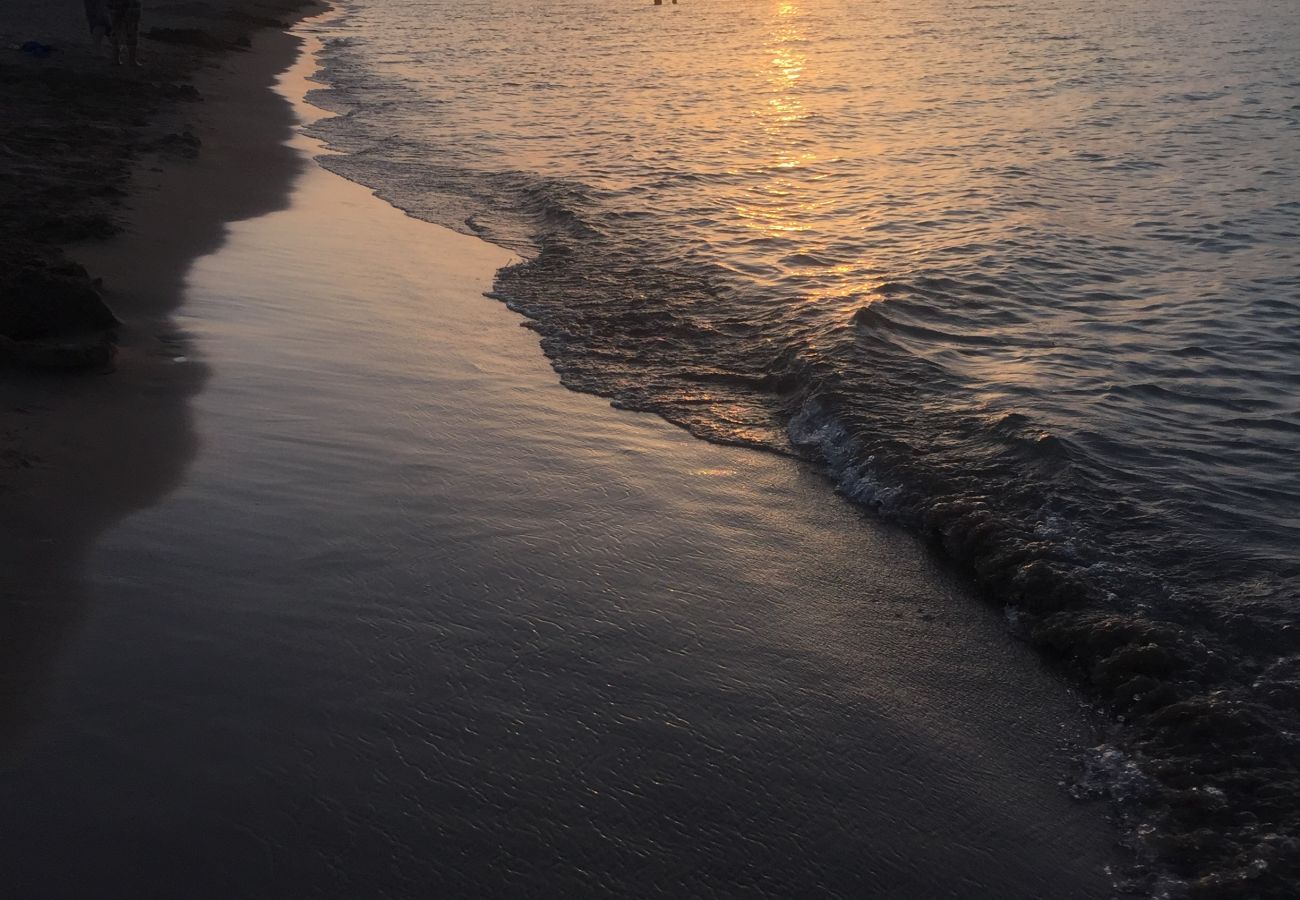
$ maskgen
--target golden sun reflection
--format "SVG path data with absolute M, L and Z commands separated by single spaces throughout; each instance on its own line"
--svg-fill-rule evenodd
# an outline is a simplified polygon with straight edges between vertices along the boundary
M 831 147 L 818 146 L 817 122 L 824 119 L 828 110 L 818 108 L 817 73 L 809 58 L 809 47 L 800 0 L 777 0 L 772 9 L 755 73 L 757 81 L 752 116 L 757 120 L 765 157 L 761 167 L 762 183 L 733 208 L 737 219 L 762 238 L 782 240 L 803 250 L 801 233 L 817 231 L 815 225 L 822 217 L 837 215 L 833 188 L 822 188 L 819 183 L 828 175 L 813 168 L 838 161 Z M 850 262 L 821 262 L 815 251 L 791 255 L 791 260 L 805 260 L 788 266 L 811 287 L 804 301 L 838 305 L 850 316 L 871 294 L 871 284 L 865 280 L 873 270 L 868 260 L 861 259 Z
M 739 218 L 751 227 L 770 236 L 780 236 L 811 230 L 808 225 L 790 216 L 789 211 L 749 206 L 737 206 L 736 211 Z
M 805 36 L 800 24 L 798 4 L 792 0 L 783 0 L 777 4 L 768 37 L 764 44 L 765 64 L 759 73 L 764 85 L 758 93 L 760 105 L 752 113 L 762 121 L 762 132 L 774 156 L 764 168 L 793 172 L 815 161 L 819 155 L 801 146 L 799 126 L 808 116 L 799 91 L 807 70 L 808 56 L 804 49 Z M 799 201 L 805 191 L 796 183 L 783 175 L 763 193 L 761 200 L 736 207 L 737 216 L 751 227 L 768 236 L 787 235 L 807 230 L 806 217 L 813 212 L 811 205 Z
M 767 67 L 762 73 L 766 86 L 766 109 L 758 112 L 774 114 L 776 126 L 797 120 L 803 107 L 801 99 L 794 93 L 804 75 L 809 60 L 804 50 L 805 36 L 796 15 L 799 11 L 794 2 L 781 2 L 778 7 L 771 31 L 764 45 L 769 54 Z
M 799 80 L 806 64 L 806 55 L 786 47 L 779 47 L 772 61 L 772 65 L 777 71 L 778 79 L 785 81 L 788 85 L 792 85 Z

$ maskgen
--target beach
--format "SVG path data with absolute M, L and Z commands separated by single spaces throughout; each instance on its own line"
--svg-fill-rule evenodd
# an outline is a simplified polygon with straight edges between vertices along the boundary
M 4 870 L 21 897 L 93 896 L 104 883 L 129 896 L 700 896 L 1109 897 L 1116 838 L 1100 805 L 1074 802 L 1065 788 L 1075 758 L 1097 737 L 1081 703 L 1014 638 L 962 577 L 908 534 L 871 520 L 836 498 L 816 471 L 784 457 L 703 443 L 661 421 L 563 388 L 519 316 L 483 295 L 513 252 L 411 218 L 312 161 L 321 145 L 296 135 L 315 62 L 295 56 L 300 40 L 270 28 L 197 82 L 204 106 L 190 126 L 202 152 L 135 177 L 122 235 L 72 251 L 123 323 L 111 372 L 7 377 L 4 404 L 26 466 L 6 473 L 5 634 Z
M 6 344 L 0 406 L 0 490 L 4 530 L 3 591 L 6 598 L 3 657 L 5 698 L 0 725 L 6 746 L 19 744 L 42 693 L 48 665 L 83 612 L 84 596 L 78 570 L 96 535 L 123 516 L 160 498 L 178 481 L 195 447 L 185 400 L 202 386 L 202 366 L 179 372 L 171 361 L 186 351 L 169 315 L 180 302 L 185 272 L 195 257 L 221 244 L 226 223 L 279 206 L 298 161 L 280 146 L 292 129 L 291 112 L 268 91 L 274 77 L 298 52 L 285 18 L 301 5 L 218 3 L 149 17 L 144 29 L 164 28 L 191 38 L 180 43 L 142 40 L 147 69 L 117 70 L 91 52 L 80 9 L 32 3 L 9 6 L 2 21 L 6 38 L 28 38 L 58 49 L 45 59 L 12 53 L 7 120 L 39 123 L 7 137 L 8 164 L 23 175 L 29 195 L 4 197 L 6 274 L 30 272 L 45 290 L 28 314 L 39 337 Z M 67 312 L 58 289 L 95 290 L 95 303 L 111 314 L 111 326 Z M 202 138 L 240 148 L 257 167 L 232 168 L 233 155 L 202 157 L 197 149 Z M 88 93 L 87 107 L 64 106 L 48 87 Z M 227 109 L 218 128 L 196 83 Z M 258 54 L 241 52 L 257 30 L 265 31 Z M 89 218 L 99 223 L 90 229 L 58 225 Z M 87 165 L 105 189 L 87 188 Z M 178 172 L 202 170 L 202 177 L 178 178 Z M 105 245 L 101 242 L 126 226 L 126 234 Z

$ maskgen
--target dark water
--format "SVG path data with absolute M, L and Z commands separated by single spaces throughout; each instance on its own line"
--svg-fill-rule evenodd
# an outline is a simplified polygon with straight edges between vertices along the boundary
M 693 0 L 676 7 L 574 0 L 546 4 L 455 0 L 344 0 L 327 51 L 325 104 L 344 114 L 317 127 L 343 155 L 327 163 L 407 210 L 529 253 L 528 263 L 500 273 L 496 293 L 530 318 L 565 385 L 659 414 L 702 437 L 798 455 L 821 464 L 848 498 L 922 531 L 972 570 L 1027 638 L 1078 673 L 1115 713 L 1118 753 L 1098 760 L 1097 785 L 1119 796 L 1136 839 L 1173 889 L 1258 897 L 1279 892 L 1300 864 L 1300 607 L 1300 474 L 1300 16 L 1288 0 L 1000 3 Z

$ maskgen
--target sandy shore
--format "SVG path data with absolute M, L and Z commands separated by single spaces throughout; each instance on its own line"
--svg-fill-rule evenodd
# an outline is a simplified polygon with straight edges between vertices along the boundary
M 289 105 L 271 88 L 300 46 L 285 22 L 314 9 L 293 1 L 210 0 L 163 13 L 151 11 L 144 22 L 143 69 L 114 68 L 91 52 L 79 5 L 17 1 L 0 9 L 0 42 L 9 56 L 0 70 L 8 90 L 0 104 L 6 123 L 27 123 L 0 138 L 0 164 L 22 179 L 22 192 L 10 178 L 0 196 L 0 239 L 8 273 L 25 270 L 46 286 L 50 272 L 57 272 L 56 287 L 22 318 L 50 329 L 44 341 L 22 343 L 69 348 L 74 363 L 91 347 L 91 365 L 66 372 L 20 364 L 30 359 L 49 360 L 49 352 L 18 351 L 10 340 L 0 358 L 0 524 L 8 538 L 0 547 L 0 752 L 20 740 L 52 663 L 84 609 L 81 562 L 97 534 L 129 512 L 154 502 L 176 484 L 195 448 L 187 401 L 207 377 L 202 366 L 177 367 L 174 360 L 191 352 L 170 316 L 181 299 L 185 273 L 195 258 L 221 244 L 228 224 L 281 206 L 302 160 L 283 146 L 294 121 Z M 110 331 L 96 330 L 59 301 L 58 288 L 94 289 L 119 322 Z M 44 59 L 7 48 L 31 39 L 57 48 Z M 9 281 L 0 286 L 0 320 L 18 303 Z M 114 347 L 113 359 L 97 352 Z
M 1057 783 L 1087 733 L 1074 701 L 967 591 L 908 536 L 868 523 L 790 461 L 700 442 L 658 420 L 564 390 L 516 315 L 481 296 L 507 252 L 414 220 L 310 162 L 311 142 L 289 137 L 311 64 L 303 60 L 276 94 L 266 89 L 295 43 L 268 32 L 238 73 L 204 83 L 213 115 L 198 126 L 205 154 L 161 173 L 137 198 L 127 234 L 78 258 L 139 299 L 113 377 L 42 382 L 47 462 L 29 471 L 4 524 L 30 537 L 5 560 L 6 735 L 13 763 L 0 774 L 8 878 L 29 896 L 84 896 L 106 882 L 133 896 L 429 896 L 571 896 L 728 894 L 997 897 L 1106 897 L 1113 836 L 1096 807 L 1073 805 Z M 241 220 L 229 227 L 181 228 L 196 207 L 208 223 Z M 174 264 L 137 265 L 163 248 Z

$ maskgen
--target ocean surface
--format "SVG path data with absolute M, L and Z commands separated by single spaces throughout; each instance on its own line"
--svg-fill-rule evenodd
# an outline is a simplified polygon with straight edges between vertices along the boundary
M 1170 889 L 1264 897 L 1300 864 L 1300 605 L 1300 17 L 1292 0 L 1125 0 L 986 3 L 931 0 L 687 0 L 660 8 L 639 0 L 337 0 L 340 15 L 326 25 L 320 105 L 340 114 L 314 127 L 336 152 L 324 163 L 411 213 L 516 249 L 527 262 L 501 271 L 493 294 L 529 318 L 564 385 L 662 416 L 703 438 L 795 455 L 819 465 L 846 498 L 922 533 L 972 573 L 1024 637 L 1056 659 L 1113 713 L 1114 743 L 1095 760 L 1097 789 L 1115 795 L 1142 852 Z

